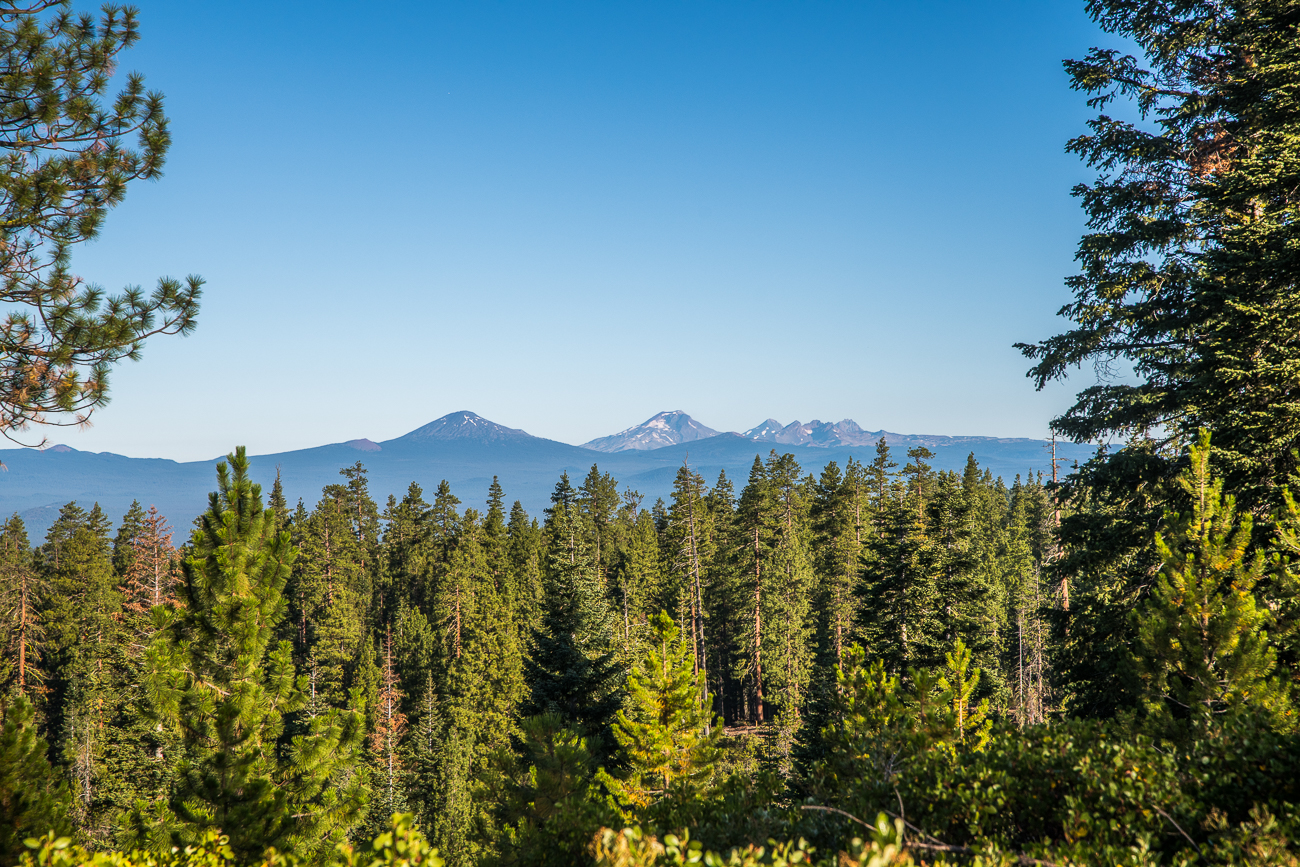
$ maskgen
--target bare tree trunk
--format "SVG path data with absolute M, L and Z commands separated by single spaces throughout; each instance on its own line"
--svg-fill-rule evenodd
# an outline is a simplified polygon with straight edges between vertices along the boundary
M 29 597 L 29 577 L 25 571 L 21 579 L 19 604 L 20 608 L 18 647 L 18 680 L 20 693 L 25 694 L 26 654 L 28 635 Z
M 755 674 L 755 689 L 757 720 L 761 725 L 764 716 L 761 653 L 761 634 L 762 628 L 761 605 L 761 564 L 758 528 L 754 527 L 755 582 L 754 605 L 754 629 L 753 662 Z
M 703 685 L 703 692 L 707 694 L 707 664 L 703 615 L 702 585 L 700 571 L 700 560 L 698 547 L 696 517 L 694 511 L 696 487 L 692 484 L 688 506 L 690 561 L 692 584 L 690 591 L 692 598 L 692 638 L 695 651 L 695 673 Z

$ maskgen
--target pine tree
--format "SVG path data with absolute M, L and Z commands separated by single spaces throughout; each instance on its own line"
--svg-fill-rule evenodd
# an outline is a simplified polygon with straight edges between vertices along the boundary
M 565 867 L 586 862 L 590 857 L 589 847 L 595 831 L 617 819 L 598 799 L 594 776 L 595 763 L 586 738 L 580 732 L 565 726 L 559 714 L 545 713 L 522 720 L 519 754 L 504 750 L 497 751 L 481 786 L 484 795 L 479 799 L 494 804 L 496 822 L 502 831 L 496 839 L 499 851 L 482 860 L 489 865 L 535 865 L 539 867 Z
M 1276 654 L 1269 640 L 1270 612 L 1254 595 L 1266 569 L 1263 552 L 1250 553 L 1252 516 L 1239 513 L 1234 496 L 1223 493 L 1223 480 L 1214 477 L 1210 468 L 1210 434 L 1202 429 L 1198 443 L 1189 449 L 1191 465 L 1178 481 L 1191 500 L 1191 514 L 1169 514 L 1155 541 L 1164 563 L 1146 605 L 1135 615 L 1138 639 L 1136 664 L 1144 682 L 1148 708 L 1158 716 L 1211 716 L 1248 705 L 1282 718 L 1289 708 L 1288 686 L 1275 676 Z
M 808 480 L 802 477 L 800 467 L 790 454 L 777 456 L 774 450 L 767 463 L 767 478 L 771 499 L 772 512 L 768 519 L 774 535 L 768 570 L 770 586 L 765 595 L 768 609 L 764 616 L 768 624 L 763 646 L 771 693 L 778 705 L 777 742 L 783 774 L 789 772 L 808 697 L 808 687 L 812 672 L 814 627 L 811 611 L 814 576 L 810 545 Z
M 451 863 L 471 863 L 477 856 L 470 829 L 487 818 L 485 806 L 473 798 L 473 779 L 485 770 L 489 754 L 508 746 L 516 733 L 519 704 L 526 689 L 522 674 L 523 662 L 516 622 L 496 585 L 485 558 L 482 527 L 474 512 L 468 509 L 462 522 L 462 536 L 453 555 L 454 570 L 459 574 L 461 597 L 459 603 L 459 643 L 454 654 L 446 655 L 439 695 L 441 728 L 439 735 L 441 746 L 435 763 L 436 791 L 431 792 L 429 813 L 435 817 L 431 834 Z
M 634 494 L 629 497 L 622 514 L 628 525 L 626 532 L 626 547 L 617 571 L 617 588 L 616 600 L 622 653 L 626 659 L 634 659 L 634 650 L 642 640 L 647 612 L 657 599 L 662 598 L 664 581 L 661 563 L 659 540 L 653 519 L 649 512 L 639 509 L 640 496 Z
M 810 513 L 817 555 L 818 589 L 817 607 L 820 617 L 822 658 L 836 665 L 842 664 L 844 650 L 852 640 L 852 626 L 856 620 L 856 607 L 862 550 L 860 503 L 856 501 L 855 478 L 844 478 L 836 462 L 832 461 L 827 464 L 814 490 Z M 850 473 L 856 466 L 850 458 Z
M 957 639 L 951 651 L 945 654 L 946 664 L 938 681 L 938 687 L 942 691 L 945 703 L 951 710 L 951 726 L 955 731 L 954 742 L 958 744 L 970 744 L 976 749 L 982 749 L 989 739 L 992 725 L 989 699 L 975 701 L 975 694 L 980 681 L 981 669 L 971 667 L 972 656 L 970 651 L 961 640 Z
M 544 590 L 542 574 L 545 556 L 542 530 L 535 519 L 531 519 L 517 499 L 512 506 L 507 530 L 510 583 L 520 619 L 522 634 L 528 634 L 539 625 Z
M 1043 579 L 1042 553 L 1035 550 L 1036 532 L 1041 529 L 1041 518 L 1036 520 L 1034 512 L 1045 506 L 1042 486 L 1021 485 L 1018 480 L 1014 487 L 1003 556 L 1007 587 L 1006 598 L 1008 631 L 1004 656 L 1010 657 L 1007 680 L 1011 683 L 1011 711 L 1019 725 L 1042 723 L 1047 715 L 1047 627 L 1043 614 L 1050 601 Z
M 105 842 L 109 833 L 114 788 L 122 781 L 113 779 L 107 764 L 109 724 L 118 713 L 124 696 L 115 676 L 114 662 L 121 639 L 120 598 L 112 566 L 112 545 L 109 537 L 110 523 L 97 503 L 88 513 L 72 502 L 61 510 L 39 554 L 47 589 L 42 614 L 46 630 L 42 664 L 46 673 L 45 729 L 56 755 L 60 757 L 72 784 L 72 819 L 79 832 L 94 842 Z
M 312 658 L 319 672 L 319 692 L 328 701 L 342 708 L 349 702 L 348 691 L 365 650 L 376 592 L 379 555 L 378 511 L 367 491 L 364 470 L 359 465 L 339 471 L 349 480 L 347 485 L 327 485 L 322 491 L 321 501 L 302 525 L 295 527 L 303 555 L 296 563 L 289 592 L 298 622 L 297 659 Z
M 617 552 L 614 537 L 616 516 L 620 502 L 616 481 L 609 473 L 602 474 L 594 463 L 577 494 L 576 503 L 581 515 L 593 561 L 602 582 L 609 587 Z
M 721 719 L 711 719 L 711 699 L 701 689 L 702 675 L 696 670 L 690 642 L 665 612 L 650 618 L 654 639 L 627 680 L 630 709 L 619 713 L 613 729 L 625 770 L 614 776 L 603 770 L 598 776 L 619 804 L 625 821 L 663 830 L 685 827 L 705 802 L 714 786 L 721 749 Z
M 248 462 L 242 447 L 218 466 L 218 486 L 182 566 L 181 607 L 167 610 L 148 655 L 148 690 L 159 719 L 180 731 L 182 752 L 166 808 L 152 817 L 144 804 L 132 816 L 137 835 L 155 847 L 190 844 L 208 829 L 221 829 L 238 858 L 254 859 L 269 846 L 308 857 L 329 850 L 359 819 L 365 804 L 366 776 L 356 754 L 365 735 L 362 711 L 327 709 L 308 721 L 305 733 L 280 746 L 287 717 L 307 707 L 308 678 L 297 676 L 288 642 L 270 647 L 274 626 L 284 615 L 283 589 L 296 554 L 288 533 L 276 530 L 274 515 L 263 508 L 260 488 L 248 478 Z
M 943 607 L 938 584 L 941 551 L 930 534 L 927 505 L 934 479 L 921 449 L 908 451 L 914 462 L 905 467 L 906 483 L 897 483 L 877 510 L 879 530 L 871 539 L 869 557 L 865 565 L 862 633 L 871 657 L 883 660 L 888 671 L 900 674 L 909 666 L 931 667 L 941 661 L 944 641 Z
M 761 724 L 765 721 L 764 644 L 764 619 L 767 608 L 766 597 L 765 570 L 770 573 L 769 555 L 771 531 L 767 521 L 770 497 L 766 468 L 757 455 L 738 502 L 735 523 L 736 537 L 734 541 L 736 602 L 734 608 L 742 625 L 738 630 L 739 646 L 735 657 L 736 674 L 742 685 L 742 716 Z
M 509 580 L 508 534 L 504 504 L 504 492 L 497 477 L 494 475 L 486 503 L 488 507 L 483 520 L 483 536 L 485 556 L 497 590 L 510 600 L 511 608 L 516 604 L 513 598 L 513 584 Z
M 6 312 L 0 334 L 0 434 L 10 437 L 33 423 L 79 424 L 108 400 L 108 378 L 113 365 L 125 358 L 137 359 L 149 335 L 189 333 L 195 326 L 202 279 L 192 276 L 184 283 L 165 277 L 149 297 L 136 287 L 113 297 L 75 273 L 69 262 L 73 246 L 97 236 L 109 209 L 121 203 L 131 181 L 159 178 L 171 140 L 161 94 L 147 90 L 140 74 L 120 76 L 122 53 L 140 39 L 138 12 L 132 7 L 105 6 L 100 17 L 74 12 L 69 3 L 43 1 L 5 6 L 0 22 L 0 66 L 5 70 L 0 99 L 8 108 L 0 122 L 3 156 L 0 183 L 5 192 L 0 210 L 0 268 Z M 118 94 L 107 100 L 110 84 L 122 86 Z
M 715 698 L 716 710 L 725 720 L 738 717 L 736 711 L 743 703 L 741 696 L 742 686 L 735 674 L 742 651 L 742 601 L 738 590 L 739 578 L 734 569 L 738 536 L 735 520 L 736 501 L 733 486 L 725 471 L 720 471 L 717 481 L 709 492 L 705 503 L 709 516 L 707 528 L 710 532 L 707 543 L 714 553 L 706 571 L 704 606 L 710 627 L 712 646 L 709 686 Z
M 416 596 L 428 566 L 428 549 L 425 541 L 428 533 L 429 505 L 424 501 L 422 489 L 412 482 L 400 503 L 391 498 L 385 516 L 386 526 L 383 538 L 384 557 L 386 558 L 384 600 L 381 608 L 376 614 L 392 618 L 402 606 L 409 607 L 416 605 Z

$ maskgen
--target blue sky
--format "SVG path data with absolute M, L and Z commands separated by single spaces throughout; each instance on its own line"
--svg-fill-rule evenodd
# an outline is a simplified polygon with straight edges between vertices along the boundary
M 663 409 L 683 409 L 715 429 L 743 429 L 764 420 L 854 419 L 867 428 L 922 433 L 1046 436 L 1048 422 L 1093 375 L 1036 394 L 1011 343 L 1054 334 L 1083 219 L 1068 190 L 1090 173 L 1062 148 L 1089 116 L 1082 95 L 1070 91 L 1059 61 L 1108 41 L 1084 15 L 1082 0 L 1006 2 L 188 3 L 140 0 L 143 38 L 123 64 L 166 93 L 175 143 L 162 181 L 134 187 L 99 239 L 76 253 L 75 270 L 110 289 L 198 272 L 208 284 L 195 335 L 158 340 L 113 375 L 113 401 L 86 431 L 50 431 L 51 440 L 89 450 L 184 459 L 210 458 L 242 443 L 258 454 L 364 437 L 390 439 L 448 412 L 465 408 L 530 433 L 576 443 L 628 427 Z

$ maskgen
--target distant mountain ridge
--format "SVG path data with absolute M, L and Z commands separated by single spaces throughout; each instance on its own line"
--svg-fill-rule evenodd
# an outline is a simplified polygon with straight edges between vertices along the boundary
M 885 432 L 865 432 L 853 420 L 847 419 L 837 423 L 822 422 L 816 419 L 806 424 L 796 421 L 782 427 L 775 419 L 767 419 L 763 424 L 742 433 L 747 438 L 755 441 L 794 445 L 805 445 L 815 447 L 833 447 L 875 444 Z
M 754 442 L 817 448 L 837 448 L 873 446 L 883 437 L 893 446 L 902 447 L 972 444 L 985 442 L 1024 443 L 1037 442 L 1027 438 L 1003 438 L 974 436 L 912 435 L 899 434 L 883 430 L 866 431 L 850 418 L 835 423 L 816 420 L 806 423 L 796 421 L 786 425 L 770 417 L 759 425 L 739 433 L 729 432 L 724 435 L 741 437 Z M 606 453 L 616 453 L 631 450 L 654 450 L 723 435 L 695 420 L 681 410 L 660 412 L 641 424 L 612 435 L 591 440 L 580 447 Z
M 281 453 L 250 456 L 252 477 L 267 491 L 279 475 L 290 503 L 300 498 L 309 509 L 319 499 L 323 486 L 339 483 L 340 470 L 361 460 L 367 471 L 371 495 L 381 505 L 389 496 L 401 497 L 414 482 L 428 494 L 446 479 L 467 508 L 483 501 L 494 476 L 499 478 L 509 503 L 517 499 L 532 515 L 541 515 L 562 472 L 577 482 L 596 465 L 650 502 L 670 498 L 674 479 L 685 461 L 710 481 L 723 472 L 738 482 L 746 478 L 755 458 L 774 448 L 793 454 L 805 473 L 819 474 L 829 462 L 869 461 L 881 435 L 897 450 L 923 444 L 935 451 L 934 469 L 960 471 L 970 453 L 997 477 L 1051 470 L 1046 440 L 902 435 L 863 431 L 851 422 L 782 425 L 772 420 L 743 434 L 716 432 L 679 411 L 658 414 L 637 427 L 590 443 L 604 445 L 610 452 L 562 443 L 490 421 L 469 411 L 453 412 L 399 437 L 378 442 L 363 438 Z M 136 499 L 144 506 L 156 505 L 179 531 L 203 510 L 215 485 L 215 459 L 182 463 L 170 460 L 78 451 L 62 444 L 45 449 L 0 449 L 0 518 L 16 512 L 25 520 L 31 540 L 39 543 L 65 503 L 76 501 L 86 508 L 97 502 L 116 521 Z M 1064 443 L 1057 446 L 1063 468 L 1092 456 L 1091 446 Z

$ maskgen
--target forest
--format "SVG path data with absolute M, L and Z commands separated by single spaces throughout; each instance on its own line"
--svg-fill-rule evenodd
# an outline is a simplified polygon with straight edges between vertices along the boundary
M 484 490 L 421 489 L 377 503 L 360 462 L 306 503 L 253 484 L 243 446 L 221 462 L 203 515 L 163 515 L 141 501 L 120 517 L 87 502 L 67 503 L 43 539 L 32 539 L 15 513 L 0 531 L 0 864 L 124 867 L 331 865 L 836 865 L 1300 865 L 1300 341 L 1296 231 L 1300 218 L 1300 11 L 1292 0 L 1088 0 L 1085 9 L 1102 32 L 1141 56 L 1096 47 L 1064 70 L 1096 115 L 1067 146 L 1096 176 L 1074 188 L 1086 220 L 1059 335 L 1017 345 L 1039 390 L 1090 367 L 1096 378 L 1051 425 L 1055 435 L 1099 447 L 1084 465 L 1001 480 L 970 459 L 963 473 L 935 471 L 927 448 L 876 450 L 813 476 L 780 451 L 757 455 L 746 478 L 703 478 L 684 462 L 668 499 L 651 503 L 594 464 L 583 479 L 560 474 L 544 513 L 530 515 L 495 481 Z M 70 247 L 92 237 L 128 182 L 156 177 L 170 139 L 161 99 L 131 75 L 114 101 L 104 100 L 119 52 L 140 38 L 134 8 L 78 17 L 60 0 L 0 5 L 0 128 L 7 130 L 0 209 L 0 433 L 8 436 L 104 405 L 112 364 L 138 355 L 147 337 L 193 330 L 202 280 L 160 280 L 156 291 L 108 297 L 70 271 Z M 219 399 L 197 385 L 186 401 Z M 239 413 L 239 388 L 220 397 Z
M 45 824 L 90 850 L 182 848 L 219 829 L 236 863 L 251 863 L 271 847 L 313 864 L 383 833 L 394 814 L 408 814 L 446 864 L 590 864 L 592 840 L 604 827 L 679 834 L 719 851 L 782 837 L 834 853 L 867 834 L 826 806 L 869 820 L 876 838 L 924 828 L 915 844 L 1025 853 L 1054 862 L 1186 855 L 1178 827 L 1225 823 L 1219 846 L 1281 845 L 1300 762 L 1279 649 L 1250 590 L 1291 575 L 1300 552 L 1300 512 L 1280 524 L 1276 563 L 1245 552 L 1250 526 L 1209 473 L 1207 438 L 1181 479 L 1194 508 L 1160 535 L 1164 578 L 1141 613 L 1119 604 L 1145 654 L 1132 671 L 1097 674 L 1121 648 L 1069 635 L 1072 610 L 1097 610 L 1099 586 L 1047 579 L 1071 555 L 1059 547 L 1060 528 L 1097 517 L 1061 506 L 1054 485 L 1039 478 L 994 479 L 971 459 L 964 474 L 932 471 L 924 447 L 896 457 L 882 438 L 872 460 L 805 476 L 789 455 L 759 456 L 741 485 L 679 469 L 670 502 L 647 503 L 594 465 L 581 483 L 561 476 L 544 516 L 531 517 L 495 483 L 469 506 L 444 482 L 428 497 L 417 484 L 381 508 L 370 496 L 363 464 L 344 468 L 311 509 L 251 484 L 242 449 L 221 465 L 211 506 L 176 547 L 167 517 L 134 505 L 111 534 L 108 516 L 70 502 L 35 549 L 15 515 L 0 534 L 8 652 L 1 671 L 10 700 L 1 756 L 22 772 L 4 842 L 9 862 Z M 1185 593 L 1201 594 L 1214 633 L 1194 644 L 1180 604 Z M 1077 725 L 1066 718 L 1093 709 L 1105 684 L 1109 722 Z

